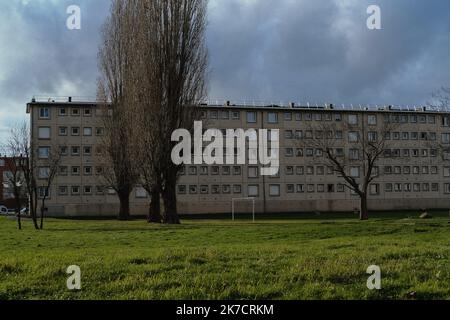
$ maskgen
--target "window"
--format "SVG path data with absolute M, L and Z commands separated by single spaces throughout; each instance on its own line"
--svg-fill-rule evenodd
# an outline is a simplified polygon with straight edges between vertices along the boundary
M 79 116 L 80 114 L 79 108 L 72 108 L 71 112 L 72 116 Z
M 402 140 L 409 140 L 409 132 L 403 132 L 402 135 Z
M 286 175 L 293 175 L 294 173 L 294 167 L 292 166 L 287 166 L 285 170 Z
M 92 175 L 92 167 L 90 166 L 85 166 L 84 169 L 84 175 Z
M 296 113 L 295 116 L 296 121 L 301 121 L 302 119 L 302 114 L 300 113 Z
M 67 136 L 67 127 L 59 127 L 59 135 L 62 136 Z
M 98 165 L 95 169 L 96 175 L 102 175 L 103 173 L 103 167 L 99 166 Z
M 83 135 L 86 136 L 92 136 L 92 128 L 90 127 L 85 127 L 83 130 Z
M 442 136 L 442 143 L 449 144 L 450 142 L 450 133 L 443 133 Z
M 438 167 L 436 166 L 432 166 L 430 170 L 431 174 L 438 174 Z
M 68 154 L 68 147 L 66 146 L 59 146 L 60 154 L 63 156 L 67 156 Z
M 184 185 L 178 185 L 178 193 L 181 194 L 186 194 L 186 186 Z
M 250 166 L 252 167 L 248 167 L 248 178 L 257 178 L 258 176 L 258 167 Z
M 60 166 L 59 169 L 59 175 L 64 176 L 66 176 L 68 173 L 68 167 L 66 166 Z
M 96 136 L 102 136 L 104 133 L 104 128 L 98 127 L 96 129 Z
M 41 139 L 50 139 L 51 131 L 50 127 L 39 127 L 38 130 L 38 138 Z
M 368 115 L 368 124 L 371 125 L 376 125 L 377 123 L 377 116 L 375 115 Z
M 368 138 L 369 142 L 376 142 L 377 140 L 377 132 L 368 132 Z
M 286 187 L 286 192 L 289 193 L 294 193 L 295 189 L 294 190 L 294 185 L 292 184 L 287 184 Z
M 218 119 L 218 112 L 216 111 L 210 111 L 210 118 L 213 119 Z
M 430 124 L 434 124 L 436 123 L 436 119 L 435 116 L 431 115 L 429 115 L 428 118 L 428 123 Z
M 197 194 L 197 186 L 195 185 L 190 185 L 189 188 L 189 193 L 192 194 Z
M 197 175 L 197 167 L 193 166 L 190 166 L 189 169 L 189 175 Z
M 417 123 L 417 116 L 415 115 L 411 115 L 410 118 L 410 122 L 413 123 Z
M 208 194 L 209 192 L 209 186 L 207 185 L 201 185 L 200 188 L 200 193 L 203 194 Z
M 225 175 L 230 175 L 231 171 L 231 168 L 228 166 L 223 166 L 222 169 L 222 174 Z
M 420 115 L 419 118 L 418 117 L 420 123 L 426 123 L 427 119 L 427 116 L 425 115 Z
M 48 167 L 40 167 L 38 173 L 39 180 L 40 179 L 45 179 L 49 178 L 50 174 L 50 168 Z
M 231 189 L 230 185 L 223 185 L 222 188 L 222 193 L 225 194 L 230 194 L 231 190 Z
M 432 183 L 431 186 L 431 191 L 434 192 L 438 192 L 439 190 L 439 184 L 437 183 Z
M 58 191 L 59 195 L 67 195 L 68 191 L 68 190 L 67 186 L 59 186 Z
M 80 174 L 80 167 L 76 166 L 72 166 L 71 169 L 71 174 L 76 176 Z
M 409 183 L 405 183 L 404 186 L 404 192 L 411 192 L 412 188 L 411 189 L 411 184 Z
M 84 116 L 90 117 L 91 115 L 92 117 L 92 109 L 90 108 L 85 108 L 84 111 Z
M 411 138 L 411 140 L 418 140 L 418 132 L 411 132 L 410 136 Z
M 345 185 L 343 184 L 338 184 L 337 187 L 337 192 L 341 192 L 339 193 L 345 192 Z
M 99 195 L 103 195 L 104 193 L 104 187 L 102 186 L 96 186 L 96 194 Z
M 402 184 L 400 183 L 395 183 L 394 186 L 394 192 L 401 192 L 402 190 Z
M 50 147 L 39 147 L 38 150 L 38 157 L 41 159 L 45 159 L 49 158 L 50 151 Z
M 312 166 L 307 166 L 306 169 L 306 174 L 309 175 L 314 175 L 314 167 Z
M 393 187 L 392 183 L 386 183 L 385 186 L 385 192 L 391 192 L 393 191 Z
M 444 193 L 449 194 L 450 194 L 450 185 L 449 183 L 445 183 L 444 186 Z
M 233 169 L 233 175 L 241 175 L 241 167 L 239 166 L 234 166 Z
M 65 108 L 59 108 L 59 116 L 66 116 L 67 114 L 67 109 Z
M 304 175 L 304 167 L 302 166 L 297 166 L 296 169 L 296 174 L 299 175 Z
M 350 176 L 353 177 L 359 177 L 360 175 L 360 168 L 358 167 L 350 167 Z
M 317 187 L 317 192 L 319 193 L 323 193 L 325 191 L 325 187 L 324 184 L 318 184 Z
M 233 193 L 236 194 L 241 194 L 242 190 L 242 189 L 241 185 L 234 185 L 233 188 Z
M 348 115 L 348 122 L 350 125 L 354 125 L 358 124 L 358 116 L 353 114 L 349 114 L 351 115 Z
M 411 172 L 411 167 L 409 166 L 404 166 L 403 169 L 403 174 L 410 174 Z
M 39 118 L 42 119 L 49 119 L 50 117 L 50 112 L 49 108 L 45 107 L 43 107 L 39 109 Z
M 444 167 L 443 170 L 444 177 L 450 177 L 450 167 Z
M 270 123 L 278 123 L 278 113 L 274 112 L 269 112 L 267 115 L 267 122 Z
M 403 114 L 401 115 L 400 116 L 400 123 L 407 123 L 408 121 L 408 115 Z
M 269 185 L 269 195 L 273 197 L 279 197 L 280 195 L 280 185 L 278 185 L 272 184 L 274 185 Z
M 307 192 L 309 193 L 313 193 L 315 190 L 315 185 L 313 184 L 308 184 L 307 187 Z
M 83 191 L 84 194 L 87 195 L 91 195 L 92 193 L 92 187 L 90 186 L 84 186 Z
M 359 158 L 359 150 L 357 149 L 350 149 L 349 152 L 349 156 L 350 160 L 358 160 Z
M 78 156 L 80 153 L 80 148 L 77 146 L 72 146 L 71 149 L 71 155 L 74 156 Z
M 222 111 L 221 114 L 221 118 L 225 120 L 229 119 L 230 115 L 229 116 L 229 111 L 225 110 L 226 111 Z
M 240 112 L 238 111 L 232 111 L 232 119 L 235 120 L 239 120 L 240 118 Z
M 303 157 L 303 149 L 301 148 L 297 148 L 296 151 L 296 157 Z
M 286 148 L 285 151 L 285 156 L 288 157 L 293 157 L 293 148 Z
M 71 130 L 71 135 L 74 136 L 79 136 L 80 132 L 79 131 L 79 127 L 72 127 Z
M 342 115 L 340 114 L 335 114 L 335 121 L 339 122 L 342 121 Z
M 90 156 L 92 153 L 92 147 L 90 146 L 84 146 L 83 149 L 83 154 L 87 156 Z
M 385 166 L 384 169 L 384 174 L 392 174 L 392 167 L 390 166 Z
M 39 187 L 38 190 L 38 197 L 42 199 L 42 198 L 46 197 L 49 198 L 50 196 L 50 189 L 45 187 Z
M 284 114 L 284 120 L 287 121 L 292 121 L 292 114 L 293 113 L 287 112 L 285 113 Z
M 371 184 L 370 187 L 370 193 L 373 195 L 378 195 L 379 193 L 379 184 Z
M 322 114 L 320 113 L 316 113 L 315 116 L 315 121 L 322 121 Z
M 251 197 L 258 197 L 259 193 L 259 185 L 248 185 L 248 196 Z
M 358 132 L 352 131 L 348 133 L 349 142 L 358 142 Z
M 214 166 L 212 167 L 211 168 L 211 174 L 214 175 L 219 175 L 219 168 L 218 166 Z
M 317 175 L 324 175 L 324 167 L 322 166 L 318 166 L 316 170 Z
M 71 189 L 71 194 L 74 195 L 79 195 L 80 191 L 80 190 L 79 186 L 72 186 Z
M 247 112 L 247 123 L 256 123 L 257 121 L 257 117 L 256 112 L 250 111 L 252 112 Z
M 429 183 L 423 183 L 422 186 L 422 191 L 427 192 L 429 192 L 430 188 L 430 187 Z
M 304 185 L 302 184 L 297 184 L 296 187 L 296 192 L 299 193 L 304 193 L 305 191 Z
M 416 192 L 420 192 L 420 183 L 414 183 L 413 186 L 413 191 Z
M 291 130 L 285 130 L 285 138 L 288 139 L 292 139 L 293 137 L 293 131 Z
M 448 116 L 443 116 L 442 119 L 442 126 L 449 127 L 450 125 L 450 117 Z

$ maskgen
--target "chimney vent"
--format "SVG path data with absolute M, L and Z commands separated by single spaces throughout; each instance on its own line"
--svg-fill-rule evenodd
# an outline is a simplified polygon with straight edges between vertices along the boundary
M 68 97 L 68 101 L 69 103 L 72 102 L 72 97 Z

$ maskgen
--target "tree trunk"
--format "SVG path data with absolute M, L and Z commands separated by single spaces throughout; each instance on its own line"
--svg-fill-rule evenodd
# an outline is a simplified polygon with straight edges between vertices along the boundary
M 129 193 L 127 192 L 122 192 L 118 194 L 120 202 L 120 209 L 118 219 L 121 221 L 125 221 L 130 219 L 130 208 Z
M 32 216 L 33 223 L 36 230 L 39 230 L 39 228 L 37 220 L 37 198 L 35 194 L 32 199 L 31 205 L 30 212 Z
M 150 223 L 161 223 L 162 219 L 161 216 L 160 195 L 160 189 L 158 186 L 154 186 L 152 190 L 151 195 L 151 201 L 149 210 L 148 221 Z
M 367 193 L 364 193 L 360 195 L 360 220 L 365 221 L 363 220 L 368 220 L 369 218 L 367 204 Z
M 168 224 L 180 224 L 180 221 L 177 210 L 176 189 L 176 178 L 174 183 L 166 183 L 162 193 L 164 205 L 164 210 L 163 223 Z
M 22 230 L 21 219 L 21 215 L 20 208 L 17 213 L 18 229 L 21 230 Z
M 41 211 L 40 222 L 40 229 L 43 230 L 43 224 L 45 212 L 45 197 L 42 202 L 41 210 L 39 211 Z

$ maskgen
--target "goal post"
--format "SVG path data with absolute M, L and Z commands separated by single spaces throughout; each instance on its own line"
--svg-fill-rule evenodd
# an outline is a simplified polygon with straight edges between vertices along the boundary
M 232 221 L 235 221 L 235 204 L 236 202 L 251 201 L 252 203 L 252 218 L 254 223 L 255 221 L 255 198 L 248 197 L 246 198 L 233 198 L 232 201 Z

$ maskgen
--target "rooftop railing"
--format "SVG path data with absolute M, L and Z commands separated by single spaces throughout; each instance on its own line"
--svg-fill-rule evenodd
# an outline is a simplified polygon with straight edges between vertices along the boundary
M 363 111 L 389 111 L 412 112 L 439 112 L 450 113 L 450 107 L 442 106 L 415 106 L 385 105 L 367 104 L 369 105 L 355 104 L 348 105 L 343 104 L 321 103 L 304 101 L 290 102 L 271 100 L 273 101 L 255 100 L 235 100 L 213 99 L 206 99 L 198 102 L 198 104 L 203 106 L 218 107 L 228 106 L 229 107 L 264 108 L 270 108 L 274 109 L 281 108 L 300 109 L 323 110 Z M 32 102 L 51 103 L 96 103 L 100 101 L 96 97 L 78 96 L 41 96 L 33 96 Z

